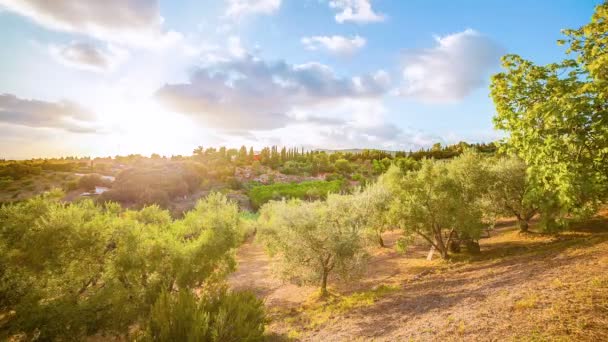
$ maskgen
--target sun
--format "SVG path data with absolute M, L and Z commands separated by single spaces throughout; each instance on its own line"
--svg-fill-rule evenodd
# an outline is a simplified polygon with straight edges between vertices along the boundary
M 97 114 L 101 132 L 98 143 L 97 154 L 103 155 L 105 151 L 115 151 L 119 154 L 126 154 L 137 153 L 147 155 L 154 153 L 158 153 L 162 155 L 168 155 L 190 152 L 197 140 L 198 132 L 203 130 L 192 118 L 168 111 L 153 100 L 143 100 L 141 101 L 116 101 L 99 107 Z

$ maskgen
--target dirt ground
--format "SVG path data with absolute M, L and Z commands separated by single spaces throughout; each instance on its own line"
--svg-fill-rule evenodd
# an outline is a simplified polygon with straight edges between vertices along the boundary
M 364 293 L 384 285 L 395 289 L 369 303 L 347 310 L 332 310 L 332 304 L 310 304 L 315 288 L 285 284 L 272 276 L 272 264 L 262 248 L 253 242 L 247 242 L 237 251 L 238 269 L 228 280 L 235 289 L 250 289 L 265 299 L 270 319 L 267 329 L 270 337 L 275 340 L 332 341 L 434 341 L 438 340 L 457 341 L 599 341 L 608 340 L 608 219 L 604 216 L 577 225 L 573 231 L 554 236 L 531 233 L 525 235 L 519 234 L 512 221 L 505 221 L 486 238 L 480 241 L 482 251 L 480 255 L 455 254 L 452 261 L 426 260 L 428 246 L 414 245 L 405 254 L 397 253 L 393 247 L 399 232 L 389 232 L 384 235 L 388 248 L 373 248 L 370 264 L 363 278 L 344 284 L 333 281 L 330 290 L 339 298 L 347 298 L 350 294 Z M 323 319 L 316 319 L 320 312 Z

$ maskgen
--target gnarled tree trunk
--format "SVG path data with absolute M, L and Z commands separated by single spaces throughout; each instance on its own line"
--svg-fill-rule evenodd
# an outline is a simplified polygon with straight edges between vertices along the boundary
M 322 274 L 322 276 L 320 288 L 320 297 L 323 298 L 327 297 L 328 294 L 327 289 L 327 281 L 328 273 L 330 273 L 326 270 L 324 270 Z
M 519 225 L 520 232 L 525 233 L 529 231 L 529 225 L 528 221 L 522 218 L 518 217 L 518 227 Z

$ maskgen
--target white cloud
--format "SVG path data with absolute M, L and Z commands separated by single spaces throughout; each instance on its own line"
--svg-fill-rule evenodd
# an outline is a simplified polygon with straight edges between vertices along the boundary
M 282 0 L 226 0 L 228 4 L 228 7 L 226 11 L 226 16 L 236 18 L 252 14 L 271 14 L 275 12 L 280 8 Z
M 400 90 L 401 95 L 431 102 L 448 102 L 461 100 L 476 89 L 485 85 L 488 81 L 488 75 L 499 63 L 499 59 L 503 52 L 503 49 L 487 37 L 471 29 L 465 31 L 436 38 L 436 46 L 432 48 L 408 52 L 405 57 L 402 72 L 404 84 Z
M 11 94 L 0 94 L 0 123 L 36 127 L 59 128 L 67 131 L 79 133 L 89 133 L 97 130 L 89 124 L 95 119 L 95 116 L 88 110 L 75 103 L 65 100 L 57 102 L 50 102 L 31 99 L 23 99 Z
M 242 46 L 240 38 L 236 36 L 230 36 L 228 40 L 227 48 L 230 55 L 236 58 L 242 58 L 246 55 L 246 51 Z
M 250 144 L 261 146 L 273 145 L 302 146 L 306 148 L 348 149 L 353 148 L 375 148 L 389 150 L 416 150 L 423 147 L 428 147 L 438 141 L 442 141 L 439 137 L 431 135 L 421 131 L 410 129 L 404 129 L 386 121 L 386 109 L 380 99 L 346 99 L 335 105 L 312 108 L 297 111 L 297 115 L 301 120 L 290 122 L 287 126 L 272 130 L 251 132 L 248 136 L 239 136 L 234 139 L 234 144 L 242 144 L 242 138 L 247 139 Z M 323 112 L 323 117 L 314 117 Z
M 43 26 L 50 29 L 78 34 L 84 34 L 105 41 L 145 47 L 164 47 L 182 39 L 181 34 L 172 31 L 164 32 L 162 28 L 163 19 L 160 15 L 158 0 L 19 0 L 0 0 L 0 6 L 4 6 L 7 10 L 22 15 Z
M 364 23 L 381 22 L 385 20 L 385 15 L 374 12 L 370 0 L 330 0 L 329 7 L 342 11 L 335 15 L 335 20 L 339 23 L 349 22 Z
M 52 56 L 61 63 L 67 66 L 90 71 L 101 72 L 112 70 L 127 59 L 129 54 L 126 50 L 110 45 L 106 49 L 102 49 L 92 44 L 84 42 L 78 42 L 74 41 L 66 45 L 51 45 L 49 49 Z
M 389 81 L 385 72 L 379 72 L 351 78 L 340 78 L 326 65 L 315 63 L 292 65 L 283 61 L 269 62 L 248 55 L 243 58 L 224 61 L 198 69 L 192 76 L 189 83 L 179 84 L 168 84 L 157 91 L 157 97 L 171 110 L 196 116 L 209 126 L 229 130 L 267 130 L 285 126 L 295 120 L 287 114 L 294 109 L 333 104 L 346 99 L 378 98 L 386 93 L 389 87 Z
M 305 37 L 300 40 L 307 50 L 318 50 L 323 48 L 336 55 L 349 56 L 353 54 L 366 45 L 366 40 L 358 35 L 351 38 L 336 35 L 332 36 L 321 36 Z

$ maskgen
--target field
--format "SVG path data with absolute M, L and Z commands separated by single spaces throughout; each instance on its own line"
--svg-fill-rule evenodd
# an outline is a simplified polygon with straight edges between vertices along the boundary
M 311 200 L 325 198 L 328 193 L 337 193 L 343 188 L 343 181 L 337 180 L 328 182 L 324 181 L 310 181 L 299 183 L 277 183 L 270 185 L 262 185 L 254 186 L 249 192 L 249 197 L 254 208 L 259 208 L 264 204 L 271 200 L 279 200 L 282 198 L 295 198 Z
M 273 340 L 335 341 L 358 340 L 391 341 L 422 340 L 497 341 L 511 340 L 536 341 L 598 341 L 608 339 L 608 211 L 603 211 L 599 217 L 578 225 L 570 232 L 552 236 L 536 233 L 520 234 L 512 221 L 504 221 L 486 238 L 480 240 L 482 252 L 478 255 L 457 254 L 447 263 L 436 258 L 426 261 L 427 245 L 415 244 L 402 255 L 392 248 L 399 232 L 384 233 L 388 248 L 376 248 L 363 278 L 357 281 L 342 283 L 330 289 L 332 296 L 324 301 L 316 301 L 314 287 L 301 287 L 282 283 L 273 277 L 271 261 L 260 246 L 252 240 L 242 246 L 237 254 L 238 270 L 228 281 L 236 289 L 251 289 L 264 298 L 272 320 L 266 329 Z

